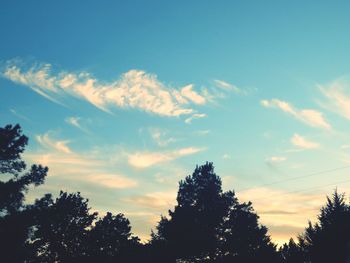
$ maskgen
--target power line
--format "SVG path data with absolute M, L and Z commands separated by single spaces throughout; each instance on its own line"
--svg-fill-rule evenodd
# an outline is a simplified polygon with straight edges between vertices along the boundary
M 332 183 L 315 187 L 307 188 L 304 189 L 291 191 L 279 194 L 272 195 L 265 197 L 257 199 L 255 199 L 255 201 L 259 200 L 263 200 L 272 198 L 286 195 L 296 193 L 305 192 L 314 190 L 319 189 L 321 189 L 329 186 L 341 184 L 350 182 L 350 179 L 346 180 L 345 180 Z
M 269 183 L 258 185 L 252 187 L 246 188 L 244 188 L 238 191 L 238 193 L 244 192 L 250 190 L 261 187 L 269 186 L 278 184 L 286 182 L 293 181 L 310 177 L 322 174 L 324 174 L 340 170 L 344 170 L 345 169 L 350 168 L 350 165 L 346 165 L 348 166 L 344 166 L 326 170 L 316 172 L 308 174 L 302 176 L 298 176 L 284 179 L 285 180 L 281 180 Z

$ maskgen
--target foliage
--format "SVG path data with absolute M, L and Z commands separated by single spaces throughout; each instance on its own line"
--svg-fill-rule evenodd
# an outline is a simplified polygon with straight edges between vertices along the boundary
M 25 195 L 31 185 L 37 186 L 43 183 L 49 169 L 40 165 L 32 165 L 29 171 L 25 171 L 26 165 L 21 156 L 28 142 L 28 138 L 23 134 L 18 124 L 14 126 L 8 125 L 0 129 L 0 173 L 2 176 L 0 183 L 0 250 L 2 258 L 6 262 L 16 262 L 22 260 L 28 252 L 25 245 L 27 239 L 32 218 L 24 205 Z
M 156 246 L 163 249 L 156 260 L 159 262 L 164 262 L 164 258 L 158 258 L 161 256 L 168 255 L 172 255 L 171 261 L 181 260 L 191 262 L 223 262 L 235 260 L 238 262 L 256 262 L 254 261 L 246 261 L 254 259 L 259 260 L 266 259 L 266 262 L 274 262 L 278 257 L 274 246 L 270 241 L 266 227 L 259 225 L 258 221 L 258 217 L 253 211 L 251 203 L 239 203 L 233 191 L 223 192 L 222 190 L 220 177 L 215 174 L 213 163 L 207 163 L 202 166 L 197 166 L 192 175 L 186 177 L 184 181 L 180 181 L 177 199 L 177 204 L 173 211 L 169 211 L 169 218 L 162 217 L 157 227 L 157 233 L 152 234 L 152 243 Z M 169 263 L 169 256 L 167 259 Z
M 108 262 L 136 263 L 140 262 L 167 263 L 188 263 L 192 262 L 231 263 L 279 262 L 288 263 L 350 262 L 350 207 L 345 200 L 345 195 L 335 191 L 321 210 L 316 223 L 310 222 L 304 233 L 300 235 L 297 243 L 292 239 L 277 251 L 268 234 L 268 229 L 259 223 L 259 217 L 254 210 L 251 202 L 240 203 L 233 191 L 223 191 L 220 177 L 215 173 L 213 163 L 208 163 L 196 167 L 193 173 L 180 181 L 176 205 L 173 210 L 169 210 L 169 216 L 162 216 L 148 243 L 143 245 L 137 237 L 132 234 L 129 220 L 122 214 L 113 215 L 109 211 L 103 218 L 97 218 L 97 212 L 91 213 L 87 199 L 83 198 L 79 192 L 73 193 L 60 192 L 57 198 L 48 193 L 31 205 L 25 205 L 25 195 L 30 187 L 43 184 L 48 171 L 47 167 L 33 164 L 28 171 L 21 155 L 28 143 L 28 139 L 22 132 L 19 125 L 8 125 L 0 129 L 0 173 L 2 177 L 0 184 L 0 250 L 2 262 Z

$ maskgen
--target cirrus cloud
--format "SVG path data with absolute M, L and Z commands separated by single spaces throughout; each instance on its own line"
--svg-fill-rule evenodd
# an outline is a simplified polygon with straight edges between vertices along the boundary
M 51 64 L 35 64 L 31 66 L 25 66 L 17 60 L 11 60 L 1 64 L 5 65 L 1 69 L 1 76 L 18 84 L 27 86 L 39 94 L 52 101 L 61 104 L 64 96 L 70 95 L 86 101 L 103 111 L 110 112 L 115 108 L 120 108 L 124 109 L 131 108 L 162 116 L 175 117 L 183 115 L 189 115 L 197 113 L 193 106 L 199 104 L 205 104 L 207 101 L 205 96 L 194 90 L 192 83 L 182 88 L 172 88 L 161 82 L 155 74 L 151 74 L 141 70 L 130 70 L 120 76 L 117 80 L 109 82 L 105 82 L 98 79 L 86 72 L 65 72 L 67 71 L 54 72 Z
M 298 134 L 294 134 L 292 138 L 291 139 L 291 143 L 296 146 L 303 149 L 316 149 L 320 147 L 319 143 L 314 142 L 307 139 Z
M 271 108 L 277 108 L 303 122 L 310 126 L 320 128 L 327 129 L 331 129 L 331 126 L 325 118 L 323 114 L 323 113 L 320 112 L 312 109 L 298 109 L 296 108 L 291 104 L 287 102 L 277 99 L 273 99 L 269 100 L 262 100 L 260 104 L 264 107 Z
M 171 161 L 185 156 L 194 154 L 205 150 L 204 148 L 188 147 L 187 148 L 183 148 L 178 150 L 163 152 L 135 152 L 137 153 L 128 154 L 128 163 L 132 166 L 136 168 L 146 168 L 162 163 Z

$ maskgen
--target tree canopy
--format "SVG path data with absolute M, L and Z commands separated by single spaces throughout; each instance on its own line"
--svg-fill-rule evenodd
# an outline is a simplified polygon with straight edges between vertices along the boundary
M 175 262 L 246 263 L 265 262 L 297 263 L 350 262 L 350 205 L 346 202 L 345 195 L 335 191 L 320 210 L 317 222 L 309 224 L 296 241 L 292 239 L 278 249 L 269 236 L 267 227 L 261 224 L 251 202 L 240 202 L 233 191 L 223 191 L 221 178 L 215 173 L 213 164 L 209 162 L 196 167 L 192 174 L 180 181 L 175 206 L 166 216 L 161 216 L 158 224 L 149 241 L 143 244 L 132 232 L 130 221 L 121 213 L 115 215 L 109 212 L 100 218 L 97 212 L 92 212 L 87 199 L 79 193 L 60 192 L 56 197 L 49 193 L 38 199 L 32 204 L 25 203 L 26 194 L 30 186 L 38 186 L 44 183 L 49 168 L 33 164 L 30 169 L 26 169 L 26 162 L 21 158 L 29 139 L 22 133 L 19 125 L 8 125 L 0 129 L 0 253 L 2 262 L 107 262 L 136 263 L 140 262 L 169 263 Z
M 258 216 L 254 213 L 251 203 L 239 203 L 233 191 L 223 192 L 222 187 L 221 179 L 214 171 L 214 167 L 212 163 L 207 163 L 201 166 L 197 166 L 192 175 L 188 176 L 184 180 L 179 182 L 179 189 L 177 197 L 177 204 L 173 211 L 169 210 L 169 218 L 163 216 L 157 228 L 157 233 L 153 235 L 153 242 L 159 246 L 160 241 L 164 244 L 161 246 L 166 252 L 160 253 L 160 255 L 168 254 L 173 255 L 172 261 L 181 260 L 186 260 L 190 262 L 226 262 L 234 260 L 237 262 L 257 262 L 265 258 L 269 262 L 275 262 L 278 258 L 275 248 L 267 234 L 267 228 L 258 224 Z M 159 263 L 163 259 L 158 259 Z

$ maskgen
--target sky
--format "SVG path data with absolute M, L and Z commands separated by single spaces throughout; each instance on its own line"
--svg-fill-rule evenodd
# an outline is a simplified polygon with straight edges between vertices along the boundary
M 217 173 L 222 178 L 224 191 L 234 189 L 240 201 L 251 200 L 260 217 L 260 222 L 266 225 L 273 240 L 280 244 L 302 232 L 310 218 L 314 221 L 321 206 L 336 187 L 341 192 L 350 193 L 350 67 L 349 1 L 90 1 L 0 1 L 0 126 L 19 123 L 29 139 L 29 145 L 23 157 L 29 163 L 40 163 L 49 167 L 49 174 L 44 185 L 29 191 L 27 201 L 31 202 L 49 191 L 56 195 L 61 191 L 80 191 L 94 211 L 124 213 L 131 221 L 132 231 L 146 241 L 161 217 L 175 205 L 178 181 L 191 174 L 195 167 L 209 161 L 213 162 Z

